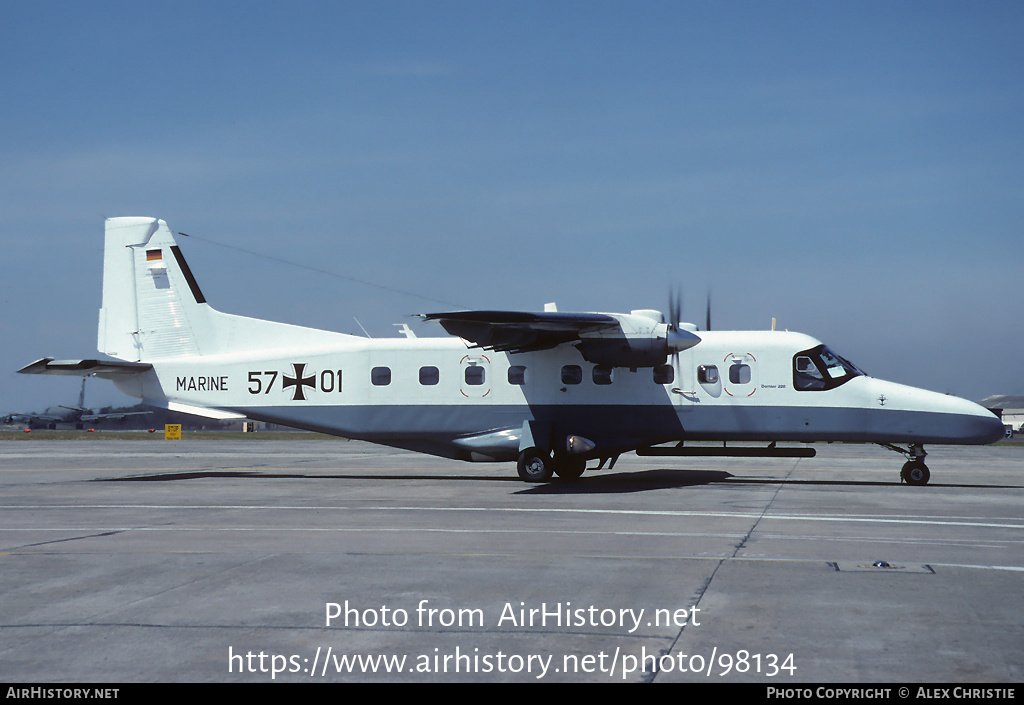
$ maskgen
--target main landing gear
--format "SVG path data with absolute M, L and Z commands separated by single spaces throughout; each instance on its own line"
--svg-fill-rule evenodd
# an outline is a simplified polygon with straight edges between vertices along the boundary
M 525 450 L 520 453 L 517 464 L 518 475 L 523 481 L 536 483 L 548 481 L 554 473 L 561 478 L 571 480 L 578 479 L 586 469 L 586 460 L 578 457 L 553 455 L 538 448 L 534 447 Z
M 882 446 L 906 456 L 909 460 L 903 466 L 900 473 L 901 481 L 909 485 L 926 485 L 930 478 L 930 472 L 923 459 L 927 456 L 922 444 L 912 444 L 906 449 L 887 443 L 880 443 Z

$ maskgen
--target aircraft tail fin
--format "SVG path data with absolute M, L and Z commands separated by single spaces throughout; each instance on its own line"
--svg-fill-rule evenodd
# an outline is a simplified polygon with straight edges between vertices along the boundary
M 132 360 L 155 357 L 173 357 L 200 353 L 195 327 L 201 322 L 197 310 L 205 301 L 165 222 L 154 218 L 121 217 L 106 219 L 102 307 L 100 311 L 98 338 L 98 351 L 119 359 Z
M 121 360 L 138 361 L 240 351 L 257 347 L 268 349 L 285 342 L 313 346 L 332 343 L 351 336 L 218 312 L 210 307 L 166 223 L 162 220 L 146 217 L 118 217 L 106 219 L 102 306 L 100 310 L 97 345 L 100 352 Z

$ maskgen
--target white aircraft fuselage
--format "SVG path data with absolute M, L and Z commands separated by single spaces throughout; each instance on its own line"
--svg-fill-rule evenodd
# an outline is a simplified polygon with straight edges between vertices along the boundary
M 567 477 L 579 476 L 587 459 L 609 459 L 627 451 L 683 441 L 841 441 L 909 444 L 907 466 L 923 467 L 923 443 L 984 444 L 1003 438 L 1003 427 L 996 415 L 969 401 L 869 377 L 807 334 L 775 331 L 698 331 L 691 326 L 662 322 L 658 311 L 635 311 L 630 314 L 529 314 L 478 312 L 426 315 L 471 337 L 372 339 L 225 314 L 209 307 L 164 222 L 148 218 L 115 218 L 107 221 L 103 307 L 100 314 L 99 349 L 117 361 L 36 362 L 21 371 L 100 375 L 149 405 L 222 418 L 242 417 L 464 460 L 519 461 L 520 475 L 529 480 L 547 479 L 553 470 Z

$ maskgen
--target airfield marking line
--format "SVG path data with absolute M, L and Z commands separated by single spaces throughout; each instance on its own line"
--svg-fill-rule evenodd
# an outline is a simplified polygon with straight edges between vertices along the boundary
M 929 544 L 958 545 L 966 547 L 977 547 L 1000 548 L 1010 545 L 1019 545 L 1024 544 L 1024 539 L 997 539 L 993 538 L 974 540 L 947 538 L 916 538 L 911 541 L 915 544 Z M 876 543 L 906 544 L 910 540 L 904 537 L 838 536 L 829 536 L 828 541 L 870 541 Z M 764 532 L 760 534 L 760 539 L 781 540 L 800 540 L 819 541 L 824 539 L 821 535 L 792 535 Z
M 118 527 L 108 528 L 98 527 L 84 528 L 80 527 L 0 529 L 0 533 L 45 532 L 65 532 L 100 531 L 105 533 L 71 537 L 65 540 L 77 540 L 100 537 L 116 533 L 145 532 L 267 532 L 275 533 L 290 532 L 335 533 L 436 533 L 459 534 L 508 534 L 511 530 L 507 528 L 499 529 L 466 529 L 420 528 L 416 527 L 402 528 L 330 527 L 186 527 Z M 684 532 L 600 531 L 576 530 L 543 529 L 517 529 L 515 533 L 574 535 L 595 535 L 702 538 L 742 538 L 745 534 L 734 533 Z
M 730 562 L 760 562 L 828 565 L 836 561 L 832 558 L 807 558 L 751 556 L 729 556 L 724 553 L 717 555 L 681 555 L 675 556 L 651 555 L 563 554 L 484 552 L 394 552 L 342 551 L 344 555 L 401 556 L 430 556 L 476 558 L 494 558 L 506 560 L 531 560 L 538 557 L 549 559 L 560 558 L 623 561 L 703 561 Z M 944 563 L 929 561 L 927 565 L 940 568 L 955 568 L 971 570 L 992 570 L 1024 573 L 1024 566 Z M 171 550 L 152 551 L 117 552 L 126 555 L 223 555 L 224 551 Z M 46 553 L 38 551 L 10 550 L 5 553 L 0 553 L 0 557 L 31 556 Z M 294 555 L 294 551 L 270 551 L 275 555 Z M 322 554 L 323 550 L 308 553 Z
M 1003 523 L 935 518 L 894 518 L 865 516 L 766 514 L 762 512 L 727 512 L 671 510 L 592 509 L 561 507 L 461 507 L 397 506 L 376 505 L 372 506 L 276 505 L 190 505 L 106 504 L 80 505 L 12 505 L 0 506 L 0 510 L 120 509 L 179 510 L 275 510 L 332 511 L 419 512 L 478 513 L 550 513 L 669 517 L 707 517 L 733 519 L 748 519 L 796 521 L 866 523 L 953 526 L 991 528 L 1024 529 L 1024 523 Z
M 752 556 L 729 556 L 724 553 L 717 555 L 680 555 L 676 556 L 650 555 L 566 554 L 475 552 L 394 552 L 342 551 L 344 555 L 389 556 L 428 556 L 474 558 L 491 558 L 507 560 L 532 560 L 536 558 L 555 559 L 559 558 L 622 561 L 690 561 L 790 563 L 795 564 L 820 564 L 826 567 L 836 561 L 831 558 L 799 558 Z M 989 570 L 1024 573 L 1024 566 L 945 563 L 927 561 L 934 568 L 953 568 L 969 570 Z M 223 551 L 165 550 L 161 551 L 138 551 L 118 552 L 118 555 L 225 555 Z M 11 557 L 45 555 L 53 552 L 45 551 L 12 550 L 5 553 L 0 553 L 0 557 Z M 295 551 L 270 551 L 271 555 L 291 555 Z M 884 571 L 880 569 L 878 574 L 893 574 L 892 570 Z M 911 561 L 902 561 L 916 566 L 921 563 Z M 308 553 L 321 554 L 326 552 L 315 551 Z M 330 552 L 333 556 L 339 552 Z
M 73 536 L 59 541 L 67 541 L 94 538 L 121 533 L 140 532 L 263 532 L 358 533 L 369 531 L 364 527 L 349 528 L 345 527 L 185 527 L 50 527 L 42 528 L 34 527 L 11 529 L 0 528 L 0 534 L 56 532 L 104 532 L 99 534 Z M 893 539 L 870 537 L 846 536 L 823 537 L 815 535 L 798 535 L 766 534 L 760 538 L 781 541 L 826 541 L 832 543 L 872 540 L 879 544 L 907 545 L 906 544 L 939 546 L 954 545 L 964 547 L 1002 549 L 1024 543 L 1020 540 L 988 540 L 981 543 L 952 539 L 905 538 Z M 608 536 L 630 536 L 654 538 L 707 538 L 730 539 L 744 538 L 746 534 L 735 533 L 643 531 L 600 531 L 545 529 L 516 529 L 516 534 Z M 373 533 L 393 533 L 490 534 L 509 534 L 508 529 L 393 528 L 372 528 Z M 44 543 L 52 544 L 57 541 L 52 540 Z
M 993 566 L 965 564 L 949 564 L 932 562 L 928 565 L 950 568 L 977 569 L 984 569 L 1001 570 L 1015 572 L 1024 572 L 1024 567 L 1014 566 Z

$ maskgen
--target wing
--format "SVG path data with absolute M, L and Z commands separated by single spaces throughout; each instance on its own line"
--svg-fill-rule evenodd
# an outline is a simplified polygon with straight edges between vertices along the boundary
M 700 338 L 688 331 L 668 328 L 657 311 L 634 311 L 629 314 L 483 311 L 423 314 L 424 320 L 436 320 L 451 334 L 458 336 L 480 347 L 501 352 L 518 353 L 550 349 L 565 343 L 573 344 L 587 361 L 597 364 L 626 367 L 648 367 L 665 364 L 668 354 L 689 348 L 700 342 Z
M 111 419 L 118 420 L 123 420 L 129 416 L 144 415 L 148 415 L 153 412 L 147 411 L 136 411 L 134 412 L 106 413 L 96 414 L 83 414 L 81 418 L 82 421 L 95 421 Z
M 619 329 L 620 321 L 611 315 L 596 313 L 570 313 L 548 312 L 541 313 L 498 311 L 465 311 L 461 312 L 431 313 L 422 315 L 422 319 L 438 321 L 447 332 L 471 342 L 479 347 L 504 352 L 523 352 L 548 349 L 564 343 L 581 340 L 583 336 L 605 330 Z
M 36 422 L 60 422 L 68 420 L 64 417 L 43 413 L 11 413 L 0 416 L 0 423 L 8 424 L 17 423 L 23 423 L 30 424 Z

